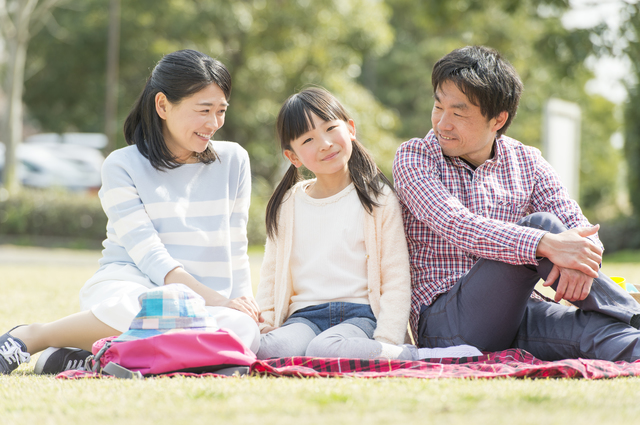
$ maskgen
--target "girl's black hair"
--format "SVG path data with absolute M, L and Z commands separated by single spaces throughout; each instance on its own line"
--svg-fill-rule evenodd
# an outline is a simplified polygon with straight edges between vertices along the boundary
M 292 150 L 291 142 L 313 128 L 313 114 L 324 121 L 339 120 L 348 122 L 350 118 L 347 112 L 337 99 L 330 92 L 318 87 L 312 87 L 301 91 L 289 97 L 283 105 L 278 115 L 276 126 L 282 150 Z M 391 183 L 377 166 L 373 158 L 360 142 L 353 140 L 351 157 L 348 161 L 349 174 L 354 185 L 361 203 L 368 213 L 372 213 L 374 207 L 379 205 L 375 200 L 382 192 L 384 183 L 393 189 Z M 269 237 L 274 238 L 277 234 L 278 213 L 285 194 L 289 189 L 302 179 L 295 166 L 291 165 L 276 188 L 267 206 L 266 215 L 266 229 Z
M 156 112 L 155 103 L 156 94 L 160 92 L 164 93 L 168 101 L 175 104 L 207 87 L 211 84 L 217 85 L 223 92 L 228 102 L 231 91 L 231 77 L 225 66 L 220 62 L 204 54 L 194 50 L 180 50 L 164 56 L 157 64 L 149 77 L 143 90 L 126 119 L 124 126 L 124 134 L 127 144 L 131 145 L 135 144 L 143 156 L 148 159 L 153 167 L 159 170 L 176 168 L 182 165 L 171 152 L 167 146 L 163 136 L 162 125 L 162 120 Z M 213 162 L 219 158 L 210 143 L 206 150 L 196 156 L 199 161 L 207 164 Z

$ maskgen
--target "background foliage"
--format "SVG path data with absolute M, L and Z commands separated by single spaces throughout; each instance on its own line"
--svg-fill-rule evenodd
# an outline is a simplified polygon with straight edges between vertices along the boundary
M 101 240 L 105 238 L 107 219 L 97 197 L 72 193 L 60 189 L 56 190 L 23 190 L 13 196 L 0 200 L 0 235 L 35 235 L 49 237 L 68 237 L 72 235 L 76 238 L 92 240 Z
M 593 76 L 585 65 L 585 59 L 603 50 L 593 35 L 603 28 L 568 30 L 562 25 L 561 17 L 569 8 L 568 0 L 446 0 L 337 0 L 319 3 L 309 0 L 242 0 L 231 2 L 219 0 L 141 0 L 134 2 L 122 2 L 119 97 L 119 127 L 155 63 L 165 54 L 181 48 L 195 48 L 220 59 L 231 69 L 234 83 L 227 123 L 215 138 L 237 141 L 250 152 L 254 182 L 254 196 L 251 227 L 256 235 L 262 232 L 264 205 L 283 170 L 283 159 L 275 142 L 274 119 L 284 98 L 308 84 L 319 84 L 334 92 L 353 114 L 361 141 L 372 150 L 381 168 L 389 175 L 394 152 L 404 139 L 424 136 L 430 128 L 430 111 L 432 107 L 431 69 L 436 60 L 453 49 L 470 44 L 483 44 L 496 48 L 513 63 L 523 79 L 525 90 L 518 115 L 507 135 L 541 148 L 542 109 L 551 96 L 578 103 L 583 111 L 580 203 L 593 222 L 616 216 L 617 171 L 623 155 L 611 146 L 610 137 L 622 125 L 614 116 L 614 105 L 604 98 L 587 94 L 583 86 Z M 108 4 L 103 0 L 84 0 L 54 10 L 55 24 L 36 35 L 29 46 L 25 100 L 31 122 L 45 131 L 103 131 Z M 627 143 L 626 154 L 632 169 L 640 170 L 632 161 L 639 161 L 640 130 L 634 132 L 628 124 L 626 136 L 637 142 Z M 629 19 L 629 31 L 637 31 L 637 20 Z M 637 106 L 627 108 L 628 115 L 640 110 Z M 639 194 L 640 183 L 629 182 Z M 628 103 L 639 102 L 637 93 Z M 119 146 L 126 144 L 120 135 Z
M 629 191 L 631 202 L 636 213 L 638 227 L 640 227 L 640 80 L 640 3 L 626 5 L 626 19 L 621 27 L 621 34 L 627 42 L 624 52 L 631 63 L 632 71 L 628 85 L 629 99 L 625 106 L 625 154 L 628 162 L 629 178 Z

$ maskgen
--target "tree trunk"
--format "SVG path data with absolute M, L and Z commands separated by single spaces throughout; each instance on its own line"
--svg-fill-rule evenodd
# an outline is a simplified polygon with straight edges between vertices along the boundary
M 108 38 L 107 59 L 105 105 L 105 133 L 108 139 L 108 144 L 106 150 L 106 155 L 116 149 L 117 132 L 118 128 L 117 117 L 118 87 L 119 47 L 120 19 L 120 0 L 110 0 L 109 15 Z
M 30 17 L 37 3 L 37 0 L 30 0 L 26 2 L 19 2 L 18 10 L 15 16 L 14 24 L 15 28 L 14 36 L 5 40 L 8 52 L 8 67 L 5 83 L 5 92 L 7 99 L 6 121 L 3 127 L 4 133 L 1 137 L 5 144 L 5 164 L 3 174 L 4 187 L 10 192 L 14 192 L 19 189 L 20 183 L 17 176 L 16 155 L 17 146 L 22 142 L 23 126 L 23 108 L 22 100 L 27 47 L 29 39 L 29 29 Z

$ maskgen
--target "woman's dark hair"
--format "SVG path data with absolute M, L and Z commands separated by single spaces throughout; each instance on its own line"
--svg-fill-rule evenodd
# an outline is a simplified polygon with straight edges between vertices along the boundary
M 482 115 L 488 119 L 496 118 L 503 111 L 508 111 L 508 117 L 504 125 L 497 132 L 498 136 L 504 134 L 515 116 L 523 89 L 523 85 L 514 67 L 495 50 L 484 46 L 468 46 L 453 51 L 440 59 L 434 66 L 432 73 L 432 83 L 434 94 L 444 82 L 449 81 L 453 82 L 461 92 L 465 94 L 469 101 L 480 108 Z
M 311 87 L 291 96 L 286 100 L 279 113 L 277 119 L 276 127 L 282 150 L 292 150 L 290 143 L 314 127 L 312 113 L 324 121 L 341 120 L 347 122 L 350 118 L 347 112 L 337 99 L 330 92 L 318 87 Z M 353 140 L 351 157 L 348 161 L 349 174 L 354 185 L 361 203 L 367 212 L 372 213 L 374 207 L 379 206 L 373 198 L 377 198 L 382 192 L 384 183 L 393 188 L 390 182 L 377 166 L 373 158 L 360 142 Z M 302 179 L 295 166 L 291 165 L 286 172 L 269 201 L 266 211 L 266 227 L 268 236 L 274 238 L 277 234 L 278 213 L 286 192 L 293 186 Z
M 131 145 L 135 144 L 143 156 L 148 159 L 153 167 L 159 170 L 178 168 L 181 164 L 168 148 L 163 136 L 162 125 L 162 119 L 158 116 L 155 106 L 156 93 L 163 92 L 170 103 L 177 104 L 186 98 L 213 84 L 217 85 L 224 93 L 226 100 L 229 100 L 231 89 L 231 77 L 225 66 L 220 62 L 204 54 L 194 50 L 180 50 L 164 56 L 157 64 L 153 70 L 143 90 L 126 119 L 124 126 L 124 134 L 127 144 Z M 199 161 L 207 164 L 219 159 L 210 143 L 205 151 L 197 155 Z

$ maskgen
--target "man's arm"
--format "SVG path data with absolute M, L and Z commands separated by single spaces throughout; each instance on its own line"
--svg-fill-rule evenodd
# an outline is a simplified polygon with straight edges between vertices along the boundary
M 537 251 L 541 257 L 547 257 L 554 265 L 545 282 L 544 286 L 550 286 L 559 278 L 555 298 L 556 302 L 565 299 L 569 301 L 584 300 L 589 293 L 593 279 L 597 277 L 602 254 L 602 249 L 593 243 L 588 237 L 597 233 L 599 225 L 588 228 L 574 228 L 558 234 L 547 233 L 541 240 Z
M 546 232 L 541 230 L 492 219 L 473 213 L 460 202 L 441 181 L 436 168 L 435 159 L 431 158 L 426 143 L 418 138 L 405 143 L 399 148 L 394 161 L 393 174 L 398 197 L 413 216 L 446 241 L 464 251 L 482 258 L 491 259 L 511 264 L 537 264 L 537 246 Z
M 531 204 L 535 212 L 549 212 L 555 215 L 569 230 L 578 227 L 591 227 L 592 225 L 582 212 L 581 208 L 575 200 L 571 199 L 566 189 L 553 168 L 536 149 L 537 160 L 537 164 L 535 177 L 536 181 L 531 197 Z M 588 236 L 591 241 L 604 250 L 596 232 Z
M 589 294 L 593 278 L 597 277 L 603 249 L 597 234 L 599 226 L 592 226 L 582 212 L 578 204 L 570 198 L 566 189 L 559 179 L 556 172 L 536 150 L 538 158 L 538 164 L 536 172 L 536 183 L 531 198 L 531 202 L 535 211 L 541 211 L 553 213 L 570 230 L 556 235 L 546 234 L 540 242 L 537 252 L 539 256 L 549 258 L 555 265 L 545 282 L 545 286 L 551 286 L 559 277 L 555 300 L 565 299 L 569 301 L 583 300 Z
M 580 233 L 593 237 L 597 231 L 592 229 L 575 203 L 567 197 L 558 196 L 559 190 L 546 183 L 554 178 L 540 179 L 537 189 L 539 200 L 555 198 L 561 201 L 549 204 L 544 208 L 534 206 L 535 210 L 567 215 L 567 209 L 561 208 L 564 203 L 575 205 L 575 210 L 570 210 L 570 216 L 575 218 L 570 221 L 572 227 L 583 224 L 586 228 L 571 230 L 560 235 L 553 235 L 544 231 L 490 219 L 472 213 L 444 186 L 434 171 L 435 167 L 422 140 L 414 139 L 403 144 L 398 151 L 394 163 L 394 178 L 398 197 L 417 220 L 421 221 L 449 243 L 477 256 L 513 264 L 537 264 L 536 257 L 546 257 L 556 264 L 547 282 L 548 287 L 561 275 L 555 296 L 572 301 L 583 299 L 588 294 L 593 277 L 598 275 L 593 261 L 600 262 L 602 249 Z

